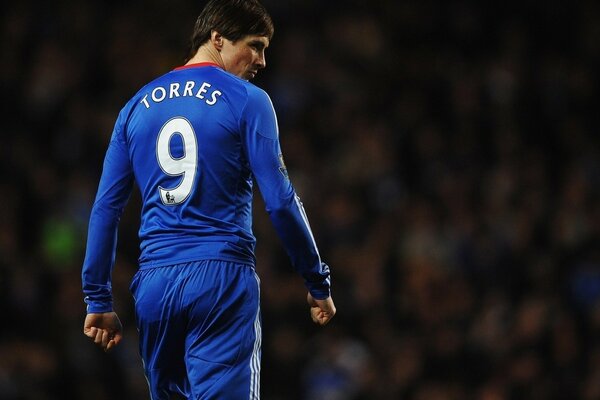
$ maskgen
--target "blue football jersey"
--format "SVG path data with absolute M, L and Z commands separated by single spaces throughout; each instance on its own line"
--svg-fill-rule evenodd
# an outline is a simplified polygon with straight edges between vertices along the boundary
M 83 288 L 89 312 L 104 312 L 112 310 L 111 275 L 116 253 L 118 222 L 135 183 L 139 188 L 142 198 L 141 220 L 139 234 L 141 251 L 139 262 L 141 269 L 207 259 L 212 259 L 254 264 L 255 237 L 252 232 L 252 192 L 253 180 L 257 182 L 272 222 L 296 270 L 303 276 L 307 287 L 316 299 L 329 297 L 329 268 L 321 260 L 302 205 L 290 181 L 283 164 L 276 117 L 270 98 L 263 90 L 223 70 L 214 64 L 205 63 L 180 67 L 162 76 L 145 86 L 127 103 L 118 116 L 106 155 L 97 194 L 90 216 L 86 253 L 82 273 Z

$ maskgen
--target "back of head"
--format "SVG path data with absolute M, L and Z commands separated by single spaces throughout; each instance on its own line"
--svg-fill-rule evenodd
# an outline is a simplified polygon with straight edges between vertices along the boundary
M 212 30 L 219 32 L 224 38 L 234 42 L 248 35 L 252 35 L 265 36 L 271 39 L 274 32 L 274 26 L 271 18 L 264 6 L 257 0 L 209 0 L 197 19 L 191 41 L 188 59 L 194 56 L 198 49 L 210 39 Z

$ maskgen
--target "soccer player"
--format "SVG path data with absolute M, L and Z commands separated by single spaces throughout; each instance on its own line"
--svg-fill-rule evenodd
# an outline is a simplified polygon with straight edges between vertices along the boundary
M 322 262 L 303 207 L 290 181 L 283 161 L 275 112 L 267 94 L 247 81 L 265 67 L 265 53 L 273 34 L 272 20 L 264 8 L 257 0 L 210 0 L 199 16 L 194 29 L 189 62 L 147 84 L 127 103 L 118 116 L 106 155 L 96 198 L 91 212 L 82 278 L 87 312 L 83 333 L 108 352 L 122 340 L 122 326 L 112 307 L 111 274 L 115 258 L 118 223 L 134 183 L 139 187 L 142 198 L 139 269 L 131 283 L 140 338 L 140 350 L 152 400 L 168 399 L 177 394 L 190 399 L 259 399 L 261 332 L 259 305 L 259 281 L 255 271 L 255 240 L 251 227 L 252 184 L 256 180 L 273 224 L 295 268 L 304 279 L 312 319 L 316 324 L 326 325 L 336 312 L 330 291 L 330 272 L 328 266 Z

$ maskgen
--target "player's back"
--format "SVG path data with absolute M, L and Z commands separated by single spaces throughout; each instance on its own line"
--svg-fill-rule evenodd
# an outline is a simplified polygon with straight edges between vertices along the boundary
M 240 137 L 240 116 L 247 99 L 248 83 L 210 64 L 188 66 L 176 69 L 143 87 L 123 110 L 126 114 L 123 130 L 127 144 L 134 174 L 142 196 L 142 207 L 140 233 L 141 246 L 140 267 L 157 266 L 205 258 L 214 258 L 253 263 L 254 237 L 251 230 L 251 209 L 252 187 L 251 174 Z

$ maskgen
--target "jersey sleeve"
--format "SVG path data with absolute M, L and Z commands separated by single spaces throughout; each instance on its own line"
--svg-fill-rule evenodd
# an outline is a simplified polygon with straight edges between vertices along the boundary
M 124 130 L 124 112 L 122 111 L 118 118 L 106 153 L 101 177 L 95 201 L 92 208 L 89 221 L 86 253 L 82 270 L 82 286 L 88 313 L 99 313 L 112 311 L 112 270 L 115 262 L 118 224 L 124 208 L 130 196 L 133 185 L 133 175 Z
M 262 90 L 252 87 L 248 94 L 248 99 L 242 114 L 241 130 L 243 143 L 251 169 L 265 203 L 267 211 L 278 235 L 281 239 L 294 268 L 301 274 L 310 293 L 317 299 L 324 299 L 330 296 L 330 271 L 328 266 L 322 261 L 303 206 L 291 183 L 284 165 L 278 134 L 277 120 L 271 101 L 267 94 Z

